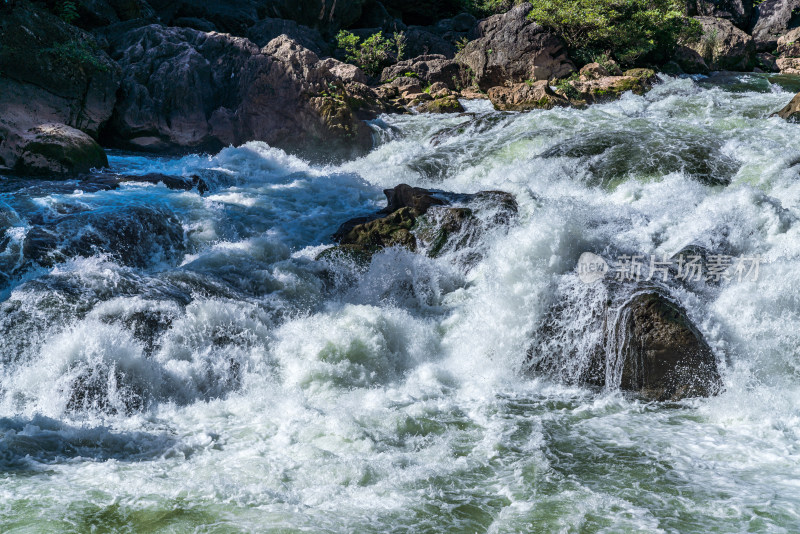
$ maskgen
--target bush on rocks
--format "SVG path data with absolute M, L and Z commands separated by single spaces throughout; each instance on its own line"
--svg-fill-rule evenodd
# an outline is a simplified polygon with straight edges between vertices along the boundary
M 625 66 L 651 62 L 662 62 L 669 59 L 680 41 L 695 40 L 700 36 L 700 24 L 685 16 L 683 6 L 671 0 L 538 0 L 534 5 L 528 16 L 553 31 L 566 42 L 572 57 L 580 63 L 589 63 L 602 53 L 608 53 Z

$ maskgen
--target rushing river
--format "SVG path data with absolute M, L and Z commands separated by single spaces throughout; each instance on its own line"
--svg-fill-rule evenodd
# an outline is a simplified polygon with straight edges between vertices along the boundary
M 0 532 L 94 531 L 165 532 L 317 531 L 340 532 L 797 532 L 800 523 L 800 127 L 769 116 L 791 99 L 797 81 L 745 76 L 718 85 L 670 78 L 646 95 L 586 108 L 501 115 L 484 102 L 469 103 L 469 115 L 384 117 L 374 123 L 379 145 L 368 157 L 334 166 L 313 165 L 257 142 L 213 154 L 161 159 L 113 152 L 109 160 L 115 173 L 200 175 L 211 188 L 205 195 L 146 184 L 127 184 L 110 191 L 86 182 L 54 182 L 0 178 Z M 668 285 L 717 356 L 725 390 L 714 398 L 650 404 L 612 389 L 598 390 L 527 372 L 528 350 L 537 343 L 564 369 L 575 364 L 563 356 L 579 354 L 595 297 L 579 282 L 575 269 L 580 253 L 671 255 L 689 245 L 732 256 L 759 256 L 758 279 Z M 510 228 L 497 228 L 482 235 L 479 261 L 463 262 L 455 252 L 433 258 L 399 249 L 384 250 L 366 267 L 315 260 L 342 221 L 384 207 L 383 189 L 402 183 L 462 193 L 491 189 L 514 193 L 520 213 Z M 558 306 L 565 326 L 556 339 L 541 339 L 541 323 Z

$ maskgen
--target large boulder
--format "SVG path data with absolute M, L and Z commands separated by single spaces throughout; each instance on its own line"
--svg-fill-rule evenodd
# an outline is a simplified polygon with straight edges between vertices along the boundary
M 474 194 L 460 194 L 428 190 L 401 184 L 394 188 L 384 190 L 387 200 L 387 206 L 378 212 L 344 222 L 332 237 L 339 245 L 322 253 L 318 259 L 330 259 L 343 255 L 363 261 L 381 249 L 397 246 L 414 251 L 421 251 L 433 257 L 449 252 L 458 252 L 473 245 L 488 225 L 507 225 L 516 217 L 518 208 L 513 195 L 498 191 L 484 191 Z
M 678 46 L 673 57 L 673 61 L 677 64 L 681 71 L 688 74 L 709 74 L 709 68 L 703 56 L 696 50 L 687 46 Z
M 131 149 L 164 150 L 216 150 L 225 146 L 257 140 L 311 157 L 349 157 L 365 153 L 372 145 L 371 130 L 361 118 L 370 118 L 384 109 L 376 94 L 360 82 L 343 80 L 333 73 L 338 63 L 334 60 L 321 61 L 317 55 L 284 35 L 272 40 L 263 50 L 247 39 L 187 29 L 150 25 L 123 33 L 111 41 L 112 55 L 125 70 L 117 106 L 104 138 L 113 145 Z
M 15 161 L 12 171 L 19 174 L 45 176 L 50 177 L 69 176 L 87 172 L 94 168 L 108 167 L 108 161 L 104 151 L 97 142 L 84 132 L 63 124 L 43 124 L 19 133 L 15 132 L 5 141 L 14 148 L 13 156 Z
M 750 29 L 753 12 L 753 0 L 690 0 L 687 3 L 687 14 L 691 16 L 706 16 L 722 18 L 730 20 L 737 27 L 745 31 Z
M 476 84 L 484 90 L 497 86 L 528 81 L 548 80 L 566 77 L 576 70 L 567 56 L 566 48 L 563 41 L 526 17 L 532 7 L 530 3 L 523 3 L 505 14 L 492 16 L 480 22 L 477 29 L 478 38 L 468 43 L 462 51 L 457 54 L 456 60 L 473 71 Z
M 785 74 L 800 74 L 800 41 L 800 28 L 796 28 L 779 38 L 777 44 L 777 49 L 778 57 L 775 62 L 778 69 Z
M 604 282 L 599 289 L 593 290 L 586 286 L 580 286 L 587 291 L 599 291 L 604 297 L 589 304 L 581 298 L 581 293 L 573 291 L 561 296 L 563 300 L 557 302 L 543 320 L 528 354 L 533 374 L 544 374 L 569 383 L 583 384 L 631 392 L 646 400 L 665 401 L 714 395 L 721 389 L 721 381 L 715 356 L 703 336 L 691 322 L 685 309 L 675 302 L 664 289 L 653 285 Z M 581 324 L 579 331 L 573 329 L 575 311 L 574 306 L 592 306 L 590 320 Z
M 18 172 L 26 172 L 25 161 L 17 161 L 24 147 L 17 143 L 27 144 L 31 135 L 30 130 L 44 124 L 62 124 L 82 131 L 94 138 L 111 115 L 120 78 L 119 67 L 100 49 L 91 35 L 68 24 L 47 12 L 33 8 L 28 4 L 20 4 L 0 12 L 0 115 L 0 168 L 14 169 Z
M 429 27 L 411 26 L 404 32 L 406 39 L 406 57 L 415 57 L 425 55 L 441 55 L 451 59 L 455 57 L 457 49 L 454 43 L 435 32 L 430 31 Z
M 555 93 L 550 87 L 548 81 L 542 81 L 528 83 L 520 83 L 509 86 L 499 86 L 489 89 L 488 96 L 496 109 L 504 111 L 523 111 L 535 109 L 550 109 L 556 106 L 568 106 L 569 102 L 566 98 Z
M 687 46 L 695 51 L 700 55 L 711 70 L 751 71 L 756 64 L 755 51 L 755 44 L 752 37 L 732 24 L 729 20 L 712 17 L 694 17 L 702 25 L 703 35 L 697 42 L 687 44 Z
M 381 76 L 381 82 L 386 83 L 402 77 L 407 77 L 411 74 L 425 84 L 444 83 L 450 90 L 459 90 L 471 83 L 466 69 L 460 64 L 441 55 L 424 55 L 400 62 L 384 69 Z
M 753 16 L 751 33 L 754 39 L 758 51 L 771 52 L 775 50 L 779 38 L 790 30 L 800 25 L 800 17 L 797 12 L 800 8 L 800 0 L 765 0 L 756 5 Z
M 636 392 L 649 400 L 677 400 L 688 397 L 707 396 L 715 394 L 720 389 L 720 378 L 713 353 L 701 334 L 692 324 L 683 309 L 659 291 L 640 293 L 624 305 L 613 326 L 621 342 L 617 347 L 617 360 L 622 359 L 620 387 L 624 390 Z
M 776 113 L 776 115 L 790 122 L 800 122 L 800 93 L 797 93 L 787 105 Z

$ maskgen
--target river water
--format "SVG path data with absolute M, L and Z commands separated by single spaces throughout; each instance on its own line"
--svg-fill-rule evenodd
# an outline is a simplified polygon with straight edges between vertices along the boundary
M 0 532 L 246 532 L 250 531 L 403 532 L 797 532 L 800 523 L 800 127 L 768 116 L 791 99 L 798 81 L 743 75 L 717 83 L 669 78 L 644 97 L 627 94 L 620 101 L 586 108 L 501 115 L 483 102 L 471 102 L 466 116 L 384 116 L 374 124 L 379 146 L 365 158 L 333 166 L 314 165 L 258 142 L 208 155 L 167 158 L 111 153 L 115 172 L 201 175 L 211 189 L 205 195 L 146 184 L 127 184 L 110 192 L 88 182 L 0 181 Z M 671 255 L 690 245 L 735 257 L 758 256 L 759 276 L 714 283 L 669 284 L 667 289 L 703 333 L 718 361 L 725 389 L 714 398 L 650 404 L 613 388 L 591 390 L 569 379 L 591 330 L 594 291 L 579 281 L 574 267 L 586 250 L 609 259 L 621 254 Z M 402 183 L 462 193 L 491 189 L 515 194 L 520 214 L 510 227 L 488 230 L 476 245 L 481 259 L 465 262 L 455 251 L 433 258 L 393 248 L 376 255 L 368 267 L 315 260 L 341 222 L 383 207 L 383 189 Z M 528 373 L 528 353 L 535 344 L 560 374 Z M 540 327 L 559 308 L 560 331 Z

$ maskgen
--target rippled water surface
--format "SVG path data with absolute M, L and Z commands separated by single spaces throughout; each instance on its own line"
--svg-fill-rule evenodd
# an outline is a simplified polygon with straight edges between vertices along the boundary
M 374 124 L 379 145 L 369 156 L 337 166 L 313 165 L 260 143 L 177 159 L 112 154 L 114 172 L 199 175 L 211 188 L 205 195 L 146 184 L 126 184 L 111 192 L 89 182 L 47 182 L 0 178 L 0 532 L 102 531 L 159 532 L 323 531 L 338 532 L 797 532 L 800 522 L 800 127 L 769 116 L 790 100 L 795 81 L 742 76 L 717 80 L 668 79 L 648 94 L 586 109 L 503 114 L 478 101 L 467 114 L 448 116 L 386 116 Z M 581 253 L 671 255 L 691 244 L 723 254 L 762 257 L 759 279 L 668 287 L 712 346 L 723 376 L 724 390 L 717 398 L 650 404 L 613 390 L 590 390 L 526 372 L 531 344 L 547 344 L 553 361 L 568 369 L 567 354 L 579 352 L 594 295 L 578 282 L 574 268 Z M 434 259 L 394 248 L 375 255 L 369 267 L 315 260 L 341 222 L 383 207 L 383 189 L 403 183 L 463 193 L 491 189 L 512 192 L 520 214 L 510 228 L 495 228 L 482 236 L 479 262 L 465 263 L 455 252 Z M 560 305 L 571 328 L 553 342 L 539 328 L 549 311 Z

